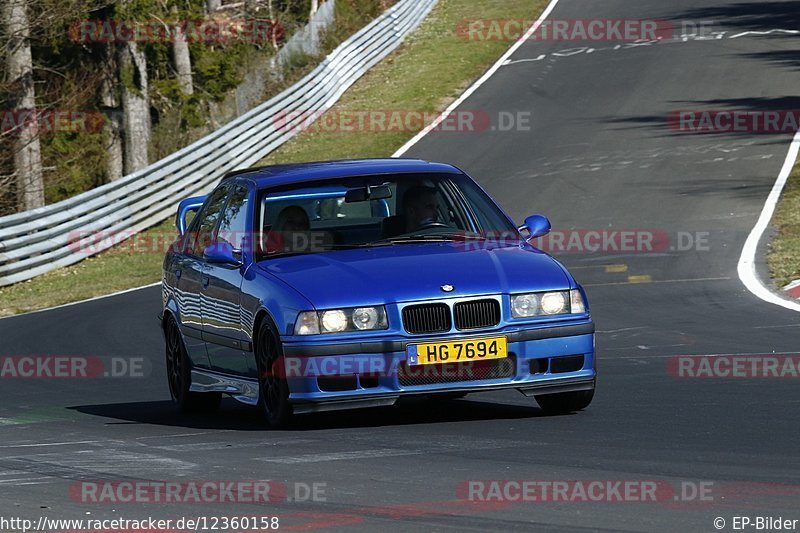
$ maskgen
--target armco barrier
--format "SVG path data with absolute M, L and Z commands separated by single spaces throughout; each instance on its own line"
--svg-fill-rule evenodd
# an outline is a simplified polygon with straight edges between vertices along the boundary
M 0 218 L 0 286 L 10 285 L 77 262 L 101 251 L 106 245 L 99 243 L 88 252 L 70 244 L 79 232 L 85 236 L 89 231 L 106 234 L 141 231 L 174 215 L 177 204 L 182 198 L 208 192 L 226 172 L 252 165 L 297 134 L 301 128 L 295 127 L 308 118 L 304 111 L 325 109 L 333 105 L 350 86 L 368 70 L 400 45 L 403 39 L 420 24 L 438 0 L 401 0 L 383 14 L 339 46 L 313 71 L 293 86 L 209 135 L 140 171 L 58 203 Z

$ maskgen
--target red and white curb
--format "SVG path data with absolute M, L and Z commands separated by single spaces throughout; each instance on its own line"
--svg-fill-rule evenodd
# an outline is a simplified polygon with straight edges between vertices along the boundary
M 784 291 L 790 296 L 796 299 L 800 299 L 800 279 L 794 281 L 788 285 L 784 287 Z

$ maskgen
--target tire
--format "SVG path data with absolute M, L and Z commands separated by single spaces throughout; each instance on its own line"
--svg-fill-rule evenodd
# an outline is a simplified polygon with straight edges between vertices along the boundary
M 547 413 L 560 414 L 564 414 L 582 410 L 589 406 L 592 401 L 594 394 L 594 389 L 591 390 L 561 393 L 545 395 L 536 395 L 535 398 L 540 407 Z
M 165 327 L 166 349 L 166 363 L 168 384 L 172 400 L 181 412 L 210 412 L 215 410 L 219 407 L 221 400 L 221 393 L 203 393 L 193 392 L 189 390 L 191 383 L 191 364 L 176 321 L 174 317 L 170 316 Z
M 255 349 L 256 360 L 259 376 L 259 407 L 268 426 L 274 428 L 278 428 L 286 426 L 292 418 L 293 412 L 292 406 L 289 400 L 289 389 L 285 376 L 282 347 L 277 330 L 268 318 L 265 318 L 259 326 Z

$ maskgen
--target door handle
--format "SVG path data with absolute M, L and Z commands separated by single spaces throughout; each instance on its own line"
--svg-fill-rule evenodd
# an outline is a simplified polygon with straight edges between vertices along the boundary
M 210 282 L 210 280 L 209 276 L 204 276 L 206 275 L 202 276 L 202 284 L 203 288 L 207 288 Z
M 181 269 L 177 269 L 175 272 L 175 275 L 177 279 L 180 279 L 182 275 L 182 271 Z

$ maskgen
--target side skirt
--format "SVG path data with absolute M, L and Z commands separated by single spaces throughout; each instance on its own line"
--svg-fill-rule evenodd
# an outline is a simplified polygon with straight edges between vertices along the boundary
M 220 374 L 204 370 L 192 369 L 190 391 L 195 392 L 219 392 L 231 395 L 235 400 L 248 405 L 257 405 L 259 398 L 259 388 L 257 380 Z

